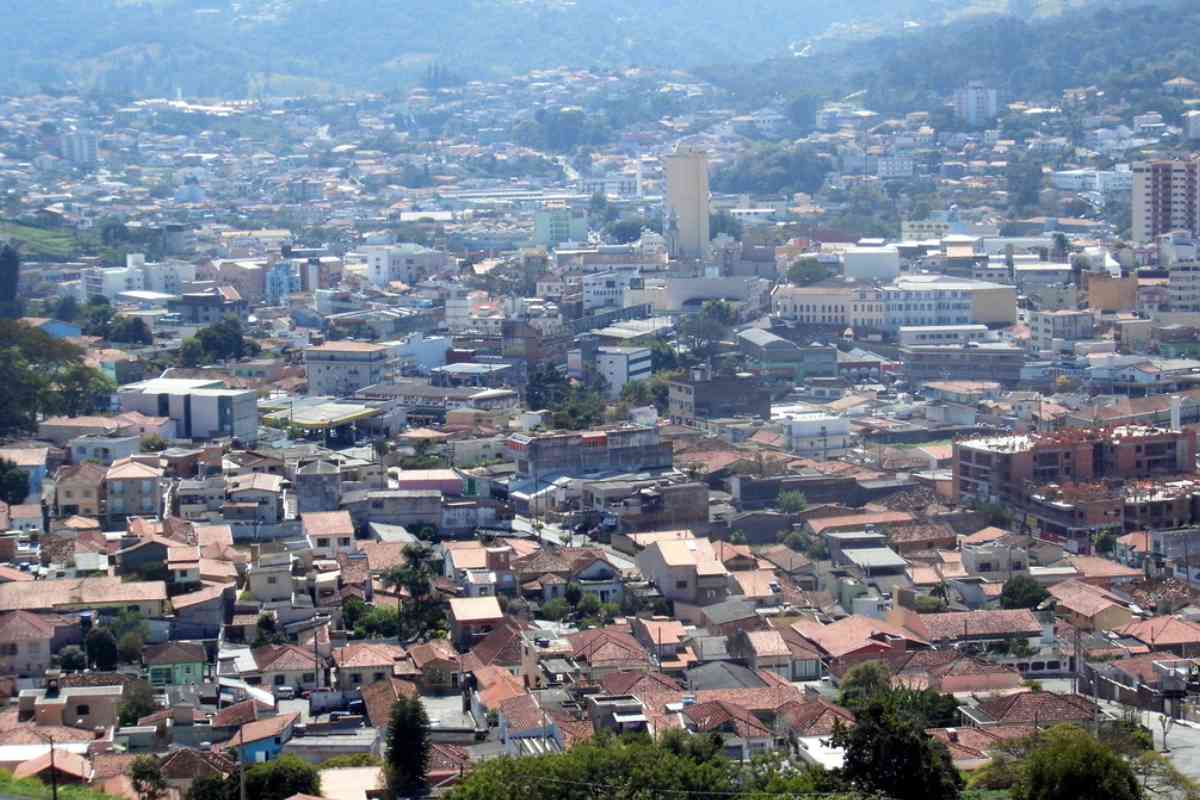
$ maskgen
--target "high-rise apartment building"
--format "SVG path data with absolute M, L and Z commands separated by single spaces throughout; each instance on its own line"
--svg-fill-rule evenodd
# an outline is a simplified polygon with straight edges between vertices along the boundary
M 979 82 L 971 82 L 966 86 L 955 91 L 954 100 L 955 115 L 972 126 L 980 126 L 997 117 L 999 112 L 998 91 Z
M 1138 243 L 1149 242 L 1159 235 L 1178 230 L 1183 230 L 1196 234 L 1200 229 L 1200 158 L 1184 161 L 1169 161 L 1137 162 L 1133 166 L 1132 217 L 1132 237 Z
M 672 154 L 665 158 L 666 188 L 666 214 L 676 256 L 684 258 L 703 258 L 709 244 L 709 199 L 708 160 L 705 152 L 687 145 L 679 145 Z

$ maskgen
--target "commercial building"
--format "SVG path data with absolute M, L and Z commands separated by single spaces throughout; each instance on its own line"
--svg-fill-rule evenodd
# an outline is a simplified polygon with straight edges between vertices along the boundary
M 773 289 L 771 306 L 773 314 L 781 318 L 807 324 L 851 327 L 857 330 L 883 330 L 885 316 L 882 291 L 877 288 L 868 286 L 823 286 L 801 287 L 782 285 Z
M 506 451 L 517 466 L 517 474 L 522 477 L 539 479 L 548 475 L 579 475 L 607 471 L 633 472 L 651 469 L 669 468 L 673 462 L 673 447 L 671 441 L 662 441 L 658 428 L 650 427 L 625 426 L 606 430 L 536 434 L 515 433 L 506 439 Z
M 1200 233 L 1200 159 L 1185 160 L 1164 160 L 1149 162 L 1136 162 L 1133 166 L 1132 217 L 1132 238 L 1139 243 L 1151 242 L 1157 236 L 1182 229 L 1193 234 Z
M 886 329 L 894 332 L 905 326 L 982 324 L 989 325 L 1010 325 L 1016 322 L 1017 288 L 994 283 L 932 274 L 905 275 L 881 289 Z
M 709 243 L 709 190 L 707 154 L 703 151 L 686 145 L 679 145 L 672 154 L 666 157 L 664 167 L 666 178 L 666 212 L 667 228 L 665 232 L 675 254 L 681 258 L 701 259 L 706 254 Z
M 534 215 L 534 225 L 533 244 L 551 249 L 564 242 L 579 243 L 586 242 L 588 233 L 587 210 L 583 208 L 576 208 L 564 205 L 553 205 L 537 210 Z
M 386 346 L 361 342 L 334 341 L 305 349 L 305 361 L 309 395 L 346 396 L 366 387 L 381 383 L 385 377 L 385 368 L 388 362 L 388 350 Z
M 151 417 L 170 418 L 175 424 L 175 435 L 179 438 L 196 439 L 237 438 L 246 443 L 256 442 L 258 428 L 257 395 L 254 390 L 227 389 L 221 380 L 157 378 L 120 387 L 117 397 L 122 412 L 136 411 Z
M 598 347 L 596 353 L 596 366 L 598 374 L 605 380 L 605 394 L 610 399 L 619 399 L 625 384 L 650 378 L 652 374 L 651 364 L 652 360 L 651 348 L 646 347 Z
M 1065 343 L 1092 338 L 1095 331 L 1095 319 L 1092 311 L 1067 310 L 1053 311 L 1031 311 L 1028 316 L 1034 344 L 1039 351 L 1056 350 L 1055 341 Z
M 1079 484 L 1109 479 L 1129 479 L 1194 472 L 1197 440 L 1195 431 L 1174 431 L 1162 428 L 1128 425 L 1108 428 L 1071 428 L 1048 434 L 1008 435 L 955 442 L 953 460 L 953 493 L 956 501 L 971 499 L 998 502 L 1022 502 L 1033 488 L 1063 482 Z
M 752 367 L 764 375 L 798 383 L 808 377 L 833 377 L 837 375 L 837 349 L 833 346 L 801 346 L 761 328 L 749 328 L 736 334 L 739 351 L 745 356 L 748 367 Z
M 804 457 L 819 460 L 826 460 L 844 456 L 851 444 L 849 418 L 823 412 L 790 412 L 772 417 L 772 422 L 782 424 L 787 434 L 787 449 Z
M 368 245 L 361 248 L 359 252 L 366 257 L 369 280 L 373 286 L 383 287 L 394 281 L 409 283 L 420 281 L 431 274 L 445 268 L 450 260 L 446 253 L 414 243 L 404 243 L 393 245 Z
M 893 244 L 877 247 L 855 247 L 847 249 L 843 254 L 843 268 L 845 277 L 860 280 L 891 280 L 899 274 L 900 264 L 900 256 L 898 248 Z
M 696 369 L 689 378 L 670 381 L 668 385 L 670 418 L 673 423 L 694 426 L 699 420 L 735 417 L 750 417 L 766 420 L 771 416 L 771 392 L 762 380 L 748 373 L 729 377 L 714 377 L 703 369 Z
M 987 340 L 988 330 L 986 325 L 975 324 L 957 325 L 909 326 L 900 327 L 896 341 L 902 346 L 963 345 L 969 343 Z

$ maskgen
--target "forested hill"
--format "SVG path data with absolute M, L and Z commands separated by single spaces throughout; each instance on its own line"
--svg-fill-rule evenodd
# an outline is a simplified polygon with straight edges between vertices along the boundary
M 309 91 L 383 90 L 410 83 L 434 63 L 464 78 L 491 78 L 553 66 L 615 68 L 631 66 L 690 67 L 720 63 L 745 64 L 792 52 L 832 28 L 854 36 L 900 31 L 912 22 L 929 26 L 980 7 L 1016 8 L 1028 16 L 1041 8 L 1107 0 L 849 0 L 835 4 L 824 0 L 553 0 L 129 0 L 0 0 L 7 36 L 0 52 L 0 91 L 71 88 L 137 95 L 168 94 L 242 96 L 262 91 L 280 94 Z
M 750 105 L 780 93 L 791 93 L 798 86 L 817 90 L 826 96 L 843 96 L 864 90 L 867 108 L 897 111 L 925 107 L 930 96 L 942 97 L 971 79 L 984 80 L 1014 98 L 1048 97 L 1071 87 L 1096 86 L 1111 93 L 1144 101 L 1147 108 L 1154 107 L 1163 82 L 1180 75 L 1200 81 L 1200 3 L 1190 0 L 1112 3 L 1067 12 L 1061 16 L 1027 20 L 1009 16 L 991 16 L 819 51 L 808 58 L 773 59 L 750 67 L 727 65 L 699 70 L 704 76 L 737 92 Z

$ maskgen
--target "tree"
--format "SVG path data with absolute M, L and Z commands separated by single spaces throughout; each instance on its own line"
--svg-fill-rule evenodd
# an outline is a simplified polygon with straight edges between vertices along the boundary
M 391 798 L 410 797 L 419 797 L 425 794 L 430 755 L 430 742 L 429 723 L 423 704 L 419 698 L 401 698 L 393 705 L 387 731 L 384 773 L 388 793 Z
M 586 618 L 598 615 L 601 609 L 601 604 L 598 597 L 595 594 L 589 593 L 583 595 L 576 608 L 577 613 L 582 617 Z
M 854 789 L 864 792 L 877 793 L 901 800 L 955 800 L 959 797 L 962 781 L 944 744 L 930 737 L 915 720 L 904 714 L 887 697 L 876 697 L 858 710 L 854 726 L 848 728 L 838 722 L 831 738 L 831 746 L 845 748 L 843 774 Z
M 86 641 L 86 648 L 90 662 L 97 669 L 104 671 L 110 671 L 116 668 L 119 658 L 119 652 L 117 642 L 113 635 L 106 627 L 95 627 L 88 634 Z
M 161 436 L 157 434 L 150 434 L 142 438 L 140 445 L 142 451 L 150 453 L 161 452 L 169 447 L 169 443 Z
M 54 319 L 69 322 L 75 321 L 80 312 L 79 303 L 74 294 L 68 294 L 59 298 L 53 307 L 52 314 Z
M 129 775 L 134 790 L 141 800 L 159 800 L 167 795 L 168 785 L 162 773 L 158 759 L 152 755 L 141 755 L 133 760 L 129 768 Z
M 130 632 L 123 635 L 118 642 L 118 651 L 120 660 L 126 663 L 137 663 L 140 661 L 142 652 L 144 648 L 144 640 L 137 632 Z
M 1016 575 L 1005 582 L 1000 598 L 1002 608 L 1009 609 L 1034 609 L 1049 597 L 1049 592 L 1032 578 L 1026 575 Z
M 743 224 L 726 209 L 715 213 L 710 213 L 709 217 L 710 231 L 710 240 L 721 234 L 725 234 L 736 240 L 740 241 L 743 233 Z
M 551 621 L 558 621 L 564 619 L 570 612 L 570 607 L 564 599 L 560 598 L 553 598 L 543 604 L 540 611 L 540 615 L 544 618 Z
M 577 582 L 568 583 L 564 591 L 564 598 L 569 605 L 573 607 L 578 606 L 583 595 L 582 589 Z
M 780 511 L 786 514 L 793 515 L 801 513 L 807 509 L 808 505 L 806 497 L 802 492 L 793 490 L 782 492 L 778 497 L 778 504 Z
M 137 317 L 122 316 L 113 320 L 109 326 L 107 337 L 111 342 L 137 344 L 149 344 L 153 343 L 153 337 L 144 320 Z
M 81 671 L 87 668 L 87 660 L 82 648 L 76 645 L 68 645 L 61 650 L 59 654 L 59 664 L 64 671 L 71 672 Z
M 241 792 L 231 793 L 232 786 L 230 781 L 217 774 L 201 775 L 193 780 L 186 794 L 186 800 L 236 800 Z M 232 777 L 236 780 L 236 775 Z
M 155 712 L 158 708 L 155 698 L 154 691 L 150 684 L 142 680 L 138 680 L 127 684 L 119 710 L 120 724 L 126 726 L 135 725 L 138 720 Z
M 714 737 L 665 735 L 662 745 L 646 737 L 621 737 L 599 734 L 591 740 L 577 744 L 566 752 L 534 758 L 495 758 L 481 762 L 451 791 L 450 800 L 558 800 L 589 797 L 634 798 L 734 797 L 739 794 L 739 769 L 727 759 L 717 756 L 725 746 Z
M 786 276 L 789 283 L 798 286 L 808 286 L 828 278 L 830 274 L 830 267 L 815 258 L 800 258 L 787 268 Z
M 18 467 L 14 462 L 6 459 L 0 459 L 0 499 L 11 505 L 23 504 L 28 496 L 30 486 L 29 475 Z
M 1108 800 L 1140 800 L 1142 793 L 1132 767 L 1112 750 L 1083 729 L 1072 725 L 1063 724 L 1037 735 L 1033 750 L 1025 760 L 1011 794 L 1014 800 L 1075 800 L 1079 798 L 1104 798 Z
M 856 665 L 848 670 L 840 685 L 839 704 L 853 711 L 866 705 L 873 700 L 887 693 L 891 685 L 891 673 L 886 664 L 876 661 L 869 661 Z
M 297 794 L 321 796 L 320 774 L 316 767 L 296 755 L 286 754 L 275 760 L 254 766 L 245 771 L 246 796 L 255 800 L 283 800 Z M 238 777 L 235 773 L 226 780 L 236 793 Z

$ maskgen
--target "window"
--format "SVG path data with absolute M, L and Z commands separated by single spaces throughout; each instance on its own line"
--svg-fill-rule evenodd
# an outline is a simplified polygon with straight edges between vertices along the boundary
M 75 713 L 76 717 L 86 717 L 90 715 L 90 706 L 85 704 L 80 704 L 75 707 Z
M 351 675 L 351 679 L 353 684 L 361 684 L 362 679 L 360 674 L 355 673 Z
M 676 589 L 686 589 L 688 586 L 688 581 L 684 580 L 676 581 Z
M 328 547 L 329 543 L 329 538 L 317 538 L 317 547 Z
M 285 681 L 285 677 L 282 675 L 276 675 L 273 682 L 275 686 L 280 686 L 284 685 Z
M 278 580 L 276 576 L 267 576 L 267 584 L 272 585 L 276 584 Z
M 315 679 L 315 673 L 305 673 L 302 679 L 304 683 L 313 682 Z

